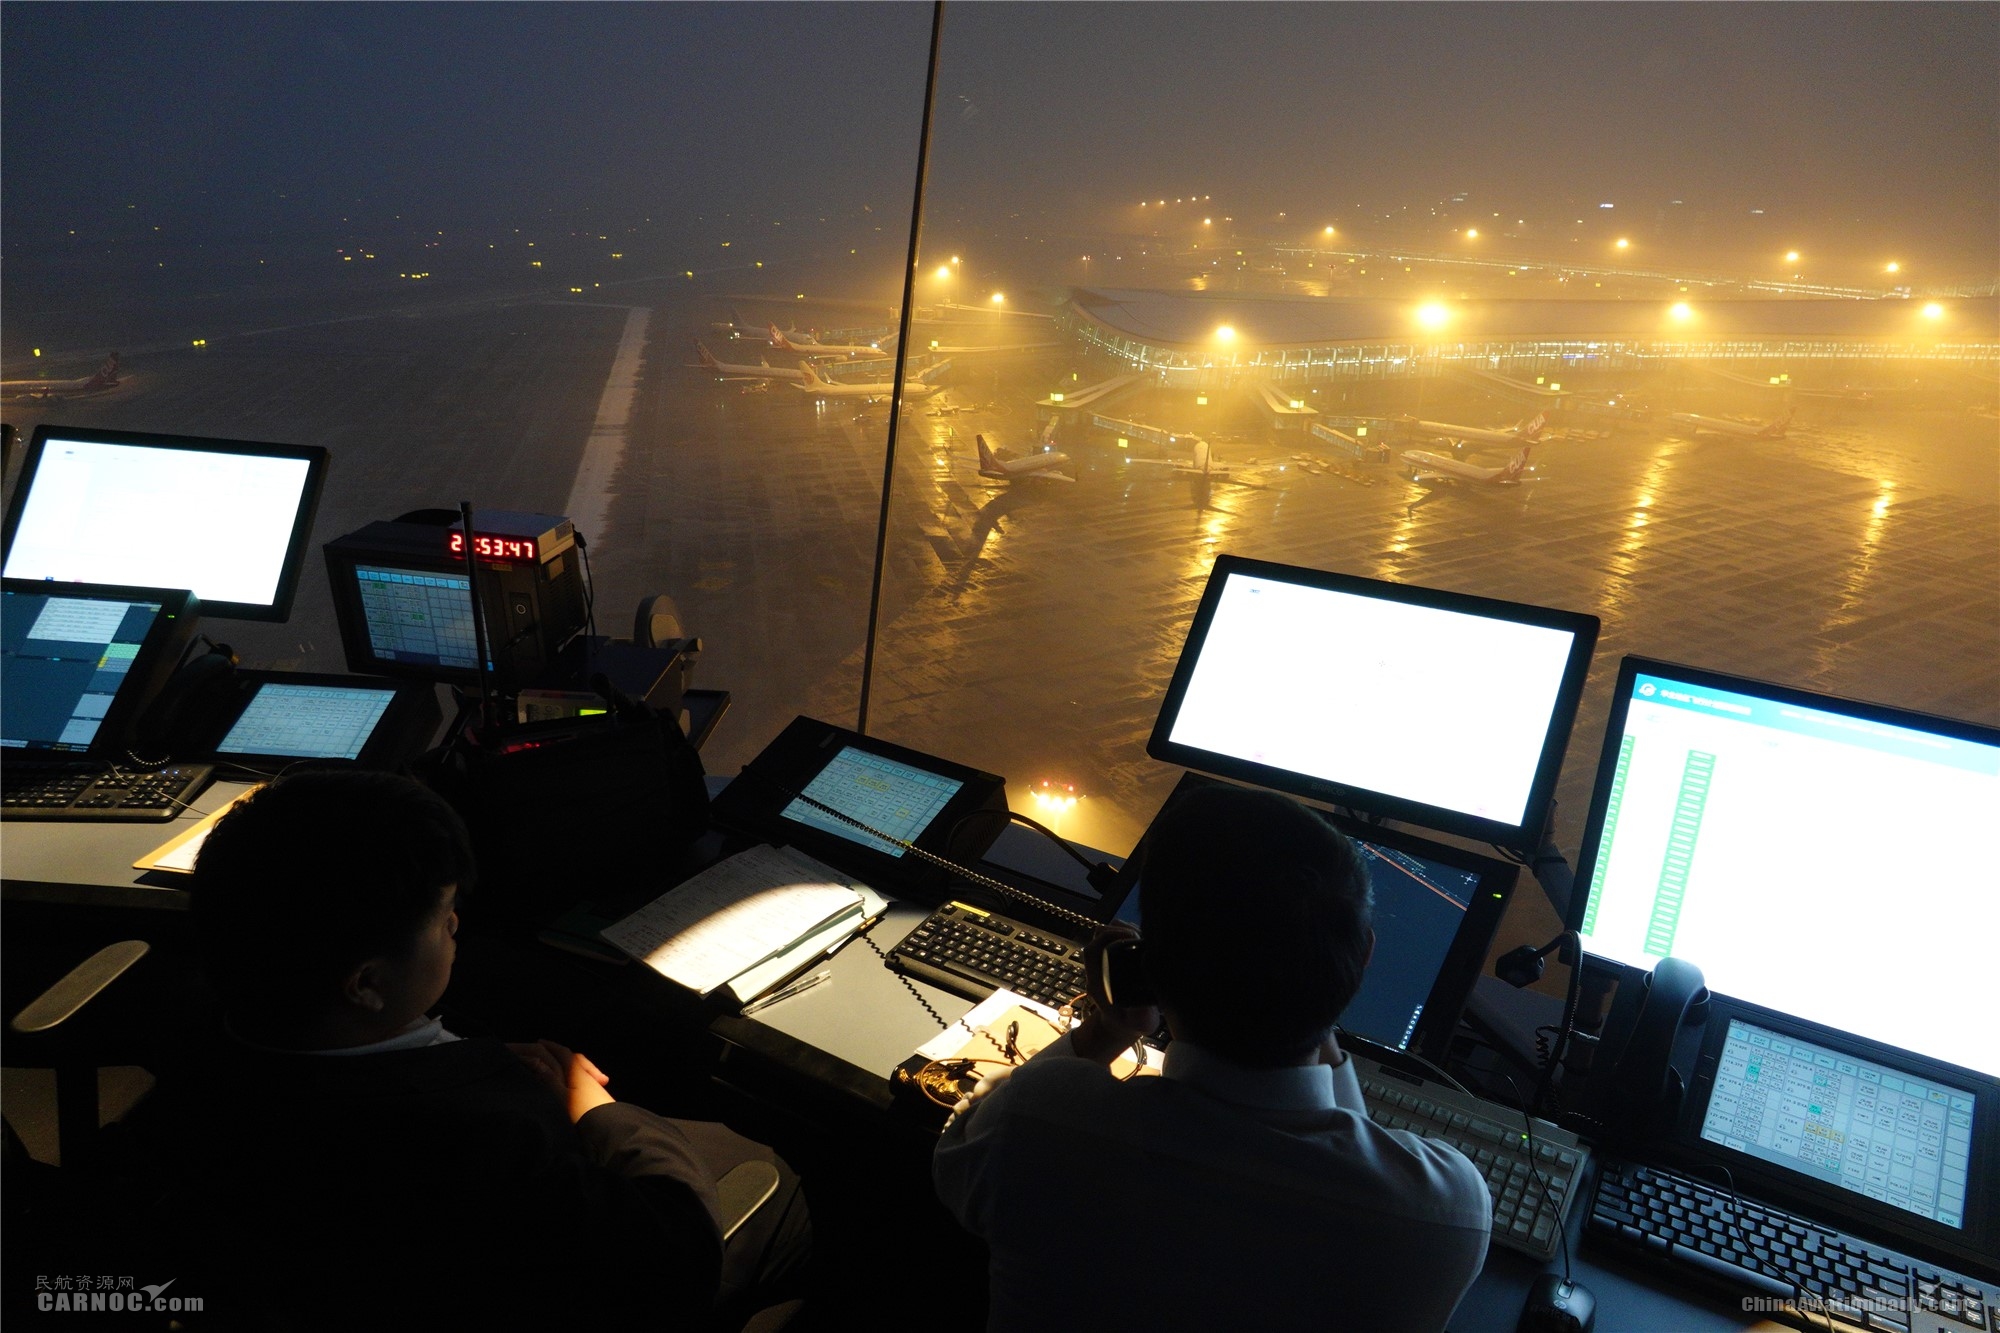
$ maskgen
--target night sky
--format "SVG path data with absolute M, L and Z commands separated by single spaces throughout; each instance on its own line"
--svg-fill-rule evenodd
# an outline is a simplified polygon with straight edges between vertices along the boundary
M 1140 197 L 1206 192 L 1244 218 L 1355 218 L 1422 211 L 1455 193 L 1550 230 L 1602 200 L 1647 217 L 1675 198 L 1711 217 L 1718 245 L 1783 245 L 1903 257 L 1920 272 L 1991 281 L 2000 212 L 2000 135 L 1991 83 L 2000 64 L 2000 6 L 1905 4 L 965 5 L 948 8 L 934 162 L 934 213 L 1035 215 L 1049 228 L 1125 228 Z M 6 4 L 0 15 L 5 75 L 0 140 L 9 247 L 99 225 L 121 211 L 214 235 L 320 234 L 341 216 L 396 217 L 438 227 L 509 225 L 534 208 L 686 225 L 728 214 L 902 226 L 914 162 L 930 12 L 928 5 L 284 5 Z

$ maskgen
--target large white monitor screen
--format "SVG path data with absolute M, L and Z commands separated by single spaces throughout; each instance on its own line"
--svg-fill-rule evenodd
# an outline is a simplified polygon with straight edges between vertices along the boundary
M 138 443 L 108 438 L 109 432 L 40 435 L 13 519 L 4 570 L 10 578 L 191 589 L 207 615 L 279 619 L 289 606 L 324 452 L 273 445 L 267 453 L 231 442 Z
M 1624 714 L 1615 706 L 1579 867 L 1582 945 L 1592 954 L 1646 969 L 1670 954 L 1699 966 L 1712 990 L 1988 1074 L 2000 1074 L 2000 1026 L 1993 1021 L 1991 950 L 2000 922 L 2000 894 L 1991 844 L 2000 807 L 2000 732 L 1627 659 L 1619 680 Z
M 1194 767 L 1209 767 L 1190 754 L 1254 764 L 1261 773 L 1231 774 L 1270 784 L 1273 771 L 1344 788 L 1328 800 L 1439 827 L 1448 826 L 1397 806 L 1423 806 L 1504 827 L 1541 826 L 1536 797 L 1544 799 L 1573 716 L 1574 692 L 1594 640 L 1595 620 L 1554 612 L 1554 619 L 1587 622 L 1587 628 L 1508 615 L 1540 610 L 1472 599 L 1420 600 L 1398 586 L 1353 579 L 1361 591 L 1252 572 L 1223 571 L 1211 618 L 1189 635 L 1185 690 L 1162 713 L 1163 739 Z

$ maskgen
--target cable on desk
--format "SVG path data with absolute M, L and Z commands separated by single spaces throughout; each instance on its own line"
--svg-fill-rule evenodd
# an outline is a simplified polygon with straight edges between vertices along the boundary
M 1733 1183 L 1733 1174 L 1721 1163 L 1706 1164 L 1686 1168 L 1686 1174 L 1693 1177 L 1697 1170 L 1719 1172 L 1724 1180 L 1723 1192 L 1729 1200 L 1731 1210 L 1730 1225 L 1737 1239 L 1746 1245 L 1742 1255 L 1767 1275 L 1788 1284 L 1798 1297 L 1797 1308 L 1810 1326 L 1809 1299 L 1812 1295 L 1789 1270 L 1773 1272 L 1770 1266 L 1757 1259 L 1742 1225 L 1741 1204 Z M 1819 1311 L 1830 1333 L 1837 1333 L 1829 1308 L 1833 1300 L 1823 1291 L 1818 1298 Z
M 1052 829 L 1029 816 L 1005 808 L 997 810 L 987 809 L 970 811 L 958 818 L 948 831 L 947 842 L 966 822 L 979 817 L 998 817 L 1028 826 L 1041 833 L 1056 844 L 1059 848 L 1085 868 L 1092 886 L 1102 888 L 1097 878 L 1101 871 L 1116 875 L 1107 863 L 1094 863 Z

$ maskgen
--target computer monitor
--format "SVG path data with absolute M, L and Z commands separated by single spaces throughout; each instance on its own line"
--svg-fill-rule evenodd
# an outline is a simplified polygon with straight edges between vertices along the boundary
M 805 716 L 796 718 L 718 794 L 710 810 L 719 827 L 778 843 L 793 845 L 830 864 L 897 892 L 928 896 L 945 880 L 945 873 L 929 861 L 848 822 L 855 820 L 934 856 L 968 866 L 990 847 L 1006 824 L 1003 778 Z M 836 818 L 819 807 L 831 807 L 847 818 Z
M 1988 968 L 1997 924 L 1995 814 L 2000 808 L 2000 730 L 1637 657 L 1621 663 L 1579 858 L 1569 920 L 1591 955 L 1645 970 L 1670 954 L 1699 966 L 1711 990 L 1989 1075 L 2000 1074 L 2000 1025 L 1995 1025 Z
M 12 758 L 52 762 L 114 759 L 124 752 L 136 715 L 175 668 L 194 630 L 199 604 L 193 593 L 177 590 L 79 585 L 54 588 L 43 582 L 9 579 L 0 587 L 0 747 Z
M 1442 1059 L 1515 888 L 1519 866 L 1401 831 L 1378 828 L 1321 811 L 1323 817 L 1347 834 L 1359 850 L 1373 890 L 1376 946 L 1361 987 L 1339 1019 L 1340 1031 L 1381 1047 Z M 1144 838 L 1125 864 L 1110 896 L 1116 919 L 1143 928 L 1140 903 L 1148 840 Z M 1191 791 L 1216 781 L 1191 773 L 1182 778 L 1163 810 Z
M 471 686 L 479 681 L 478 633 L 463 533 L 455 526 L 397 520 L 372 523 L 328 542 L 323 547 L 330 590 L 348 667 L 353 672 Z M 498 513 L 480 518 L 473 544 L 491 684 L 508 691 L 551 682 L 564 649 L 582 632 L 589 614 L 578 548 L 566 519 Z M 532 535 L 507 535 L 518 527 Z
M 1216 560 L 1147 746 L 1154 758 L 1339 806 L 1510 847 L 1535 848 L 1540 842 L 1600 623 L 1588 615 L 1223 555 Z
M 1946 1252 L 1958 1259 L 1992 1255 L 2000 1230 L 2000 1081 L 1734 999 L 1718 998 L 1711 1007 L 1688 1096 L 1676 1128 L 1677 1146 L 1698 1159 L 1723 1163 L 1740 1189 L 1816 1217 L 1895 1237 L 1909 1246 Z
M 5 577 L 115 586 L 170 586 L 192 588 L 208 618 L 282 622 L 289 616 L 327 467 L 328 453 L 322 448 L 43 425 L 35 431 L 5 523 Z

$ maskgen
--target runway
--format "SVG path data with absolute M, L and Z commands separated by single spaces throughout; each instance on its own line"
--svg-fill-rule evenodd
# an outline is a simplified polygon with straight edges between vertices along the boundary
M 1309 466 L 1316 443 L 1234 420 L 1208 434 L 1253 485 L 1216 484 L 1205 507 L 1170 470 L 1136 468 L 1098 431 L 1063 435 L 1078 481 L 991 483 L 976 476 L 973 433 L 1015 450 L 1033 446 L 1032 404 L 1068 367 L 1046 359 L 957 364 L 947 392 L 908 411 L 899 452 L 871 731 L 1006 775 L 1017 798 L 1042 779 L 1075 784 L 1085 799 L 1061 817 L 1064 832 L 1114 851 L 1130 846 L 1178 775 L 1144 756 L 1144 740 L 1212 559 L 1227 552 L 1597 613 L 1605 627 L 1559 794 L 1558 841 L 1573 849 L 1586 806 L 1610 681 L 1627 651 L 2000 725 L 2000 440 L 1989 416 L 1803 399 L 1786 440 L 1681 439 L 1657 430 L 1538 446 L 1539 481 L 1516 489 L 1423 493 L 1380 465 Z M 632 385 L 623 459 L 583 489 L 604 502 L 590 539 L 600 631 L 622 634 L 640 597 L 669 591 L 706 647 L 697 683 L 731 690 L 735 705 L 704 757 L 712 772 L 734 772 L 799 711 L 850 722 L 856 706 L 887 409 L 819 403 L 783 382 L 751 393 L 682 368 L 730 304 L 642 281 L 620 287 L 621 305 L 570 304 L 557 297 L 445 303 L 129 357 L 127 382 L 102 398 L 8 407 L 24 431 L 40 420 L 327 445 L 334 457 L 314 543 L 414 508 L 457 504 L 549 511 L 571 496 L 609 388 Z M 320 564 L 312 560 L 291 626 L 208 625 L 253 664 L 335 671 L 343 666 Z M 1424 416 L 1493 423 L 1512 410 L 1471 390 L 1431 388 Z M 1753 413 L 1756 397 L 1723 384 L 1676 409 Z M 1140 399 L 1129 410 L 1184 429 L 1175 400 Z M 633 308 L 648 313 L 643 352 L 618 356 Z M 755 360 L 735 343 L 713 348 L 725 360 Z

